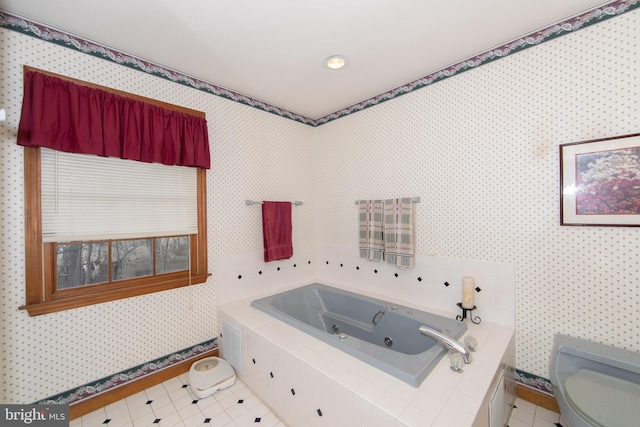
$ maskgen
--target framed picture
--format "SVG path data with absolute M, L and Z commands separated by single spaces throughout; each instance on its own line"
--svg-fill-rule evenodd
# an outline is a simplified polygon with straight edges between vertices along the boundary
M 640 226 L 640 134 L 628 135 L 560 145 L 560 225 L 623 226 Z

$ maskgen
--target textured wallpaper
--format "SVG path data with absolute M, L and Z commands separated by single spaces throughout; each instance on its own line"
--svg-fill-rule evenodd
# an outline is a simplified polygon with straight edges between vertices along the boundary
M 264 199 L 304 200 L 306 208 L 295 215 L 295 244 L 315 242 L 313 190 L 313 128 L 309 126 L 246 106 L 16 32 L 0 29 L 0 104 L 7 112 L 8 120 L 0 125 L 0 287 L 1 291 L 0 324 L 2 338 L 0 400 L 9 403 L 33 402 L 80 386 L 216 337 L 218 330 L 216 314 L 215 260 L 217 256 L 257 251 L 262 247 L 260 206 L 244 206 L 245 198 Z M 71 77 L 206 112 L 209 128 L 213 167 L 207 174 L 209 269 L 213 276 L 205 284 L 34 317 L 18 309 L 24 302 L 24 245 L 22 148 L 15 144 L 22 98 L 22 68 L 25 64 Z
M 318 240 L 320 244 L 358 246 L 353 201 L 360 199 L 421 195 L 422 202 L 416 206 L 416 250 L 422 254 L 505 263 L 515 265 L 516 291 L 517 368 L 547 378 L 553 334 L 560 332 L 640 352 L 640 228 L 559 226 L 559 144 L 640 132 L 640 11 L 634 11 L 491 63 L 420 90 L 316 128 L 317 165 Z M 395 292 L 391 282 L 387 292 Z
M 516 279 L 517 368 L 546 378 L 553 334 L 561 332 L 640 351 L 639 321 L 640 313 L 640 228 L 566 227 L 559 226 L 558 144 L 640 132 L 639 80 L 640 11 L 636 10 L 490 63 L 419 90 L 315 128 L 12 31 L 0 29 L 0 107 L 7 109 L 8 121 L 0 124 L 0 266 L 2 350 L 1 400 L 11 403 L 36 401 L 217 336 L 216 308 L 216 260 L 258 253 L 262 246 L 259 206 L 244 206 L 244 200 L 302 200 L 305 205 L 294 208 L 294 246 L 357 247 L 355 199 L 419 195 L 423 199 L 416 209 L 416 247 L 420 254 L 513 265 Z M 207 284 L 31 318 L 17 307 L 24 304 L 23 197 L 22 149 L 14 144 L 22 99 L 22 64 L 207 112 L 212 150 L 212 167 L 207 180 L 209 263 L 213 275 Z M 245 266 L 256 271 L 261 263 Z

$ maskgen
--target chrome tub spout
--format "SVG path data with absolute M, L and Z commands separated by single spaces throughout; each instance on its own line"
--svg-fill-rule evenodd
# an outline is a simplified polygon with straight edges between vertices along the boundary
M 462 357 L 465 364 L 469 364 L 471 361 L 471 352 L 468 346 L 456 340 L 445 335 L 438 331 L 423 325 L 419 327 L 419 332 L 434 339 L 443 344 L 446 349 L 452 353 L 459 353 Z

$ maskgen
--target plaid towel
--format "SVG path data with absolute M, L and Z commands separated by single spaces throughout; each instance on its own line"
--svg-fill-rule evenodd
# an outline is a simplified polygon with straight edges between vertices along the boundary
M 383 217 L 384 205 L 382 200 L 361 200 L 359 203 L 359 241 L 360 257 L 375 261 L 380 261 L 384 260 L 384 228 Z
M 394 265 L 400 268 L 413 268 L 415 260 L 414 216 L 414 206 L 412 198 L 399 198 L 397 199 L 388 199 L 384 201 L 384 220 L 385 254 L 387 263 Z

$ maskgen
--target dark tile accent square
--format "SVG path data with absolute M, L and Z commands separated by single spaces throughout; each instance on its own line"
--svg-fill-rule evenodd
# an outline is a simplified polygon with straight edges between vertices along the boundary
M 260 417 L 256 417 L 254 421 L 255 423 L 259 423 L 261 422 L 261 418 Z
M 154 401 L 150 400 L 149 400 L 145 403 L 148 405 L 149 405 Z
M 183 383 L 182 388 L 184 388 L 188 387 L 188 384 L 184 384 Z
M 111 420 L 112 419 L 107 419 L 101 424 L 108 424 Z
M 161 419 L 158 418 L 154 420 L 153 423 L 154 424 L 159 424 L 161 420 Z
M 199 403 L 198 402 L 198 400 L 194 400 L 190 403 L 195 404 Z
M 320 417 L 324 415 L 323 414 L 321 410 L 322 409 L 317 409 L 317 413 L 319 417 L 320 415 Z
M 211 422 L 211 418 L 206 418 L 204 421 L 205 424 L 207 424 Z
M 245 401 L 243 399 L 239 399 L 237 402 L 239 404 L 241 404 Z

